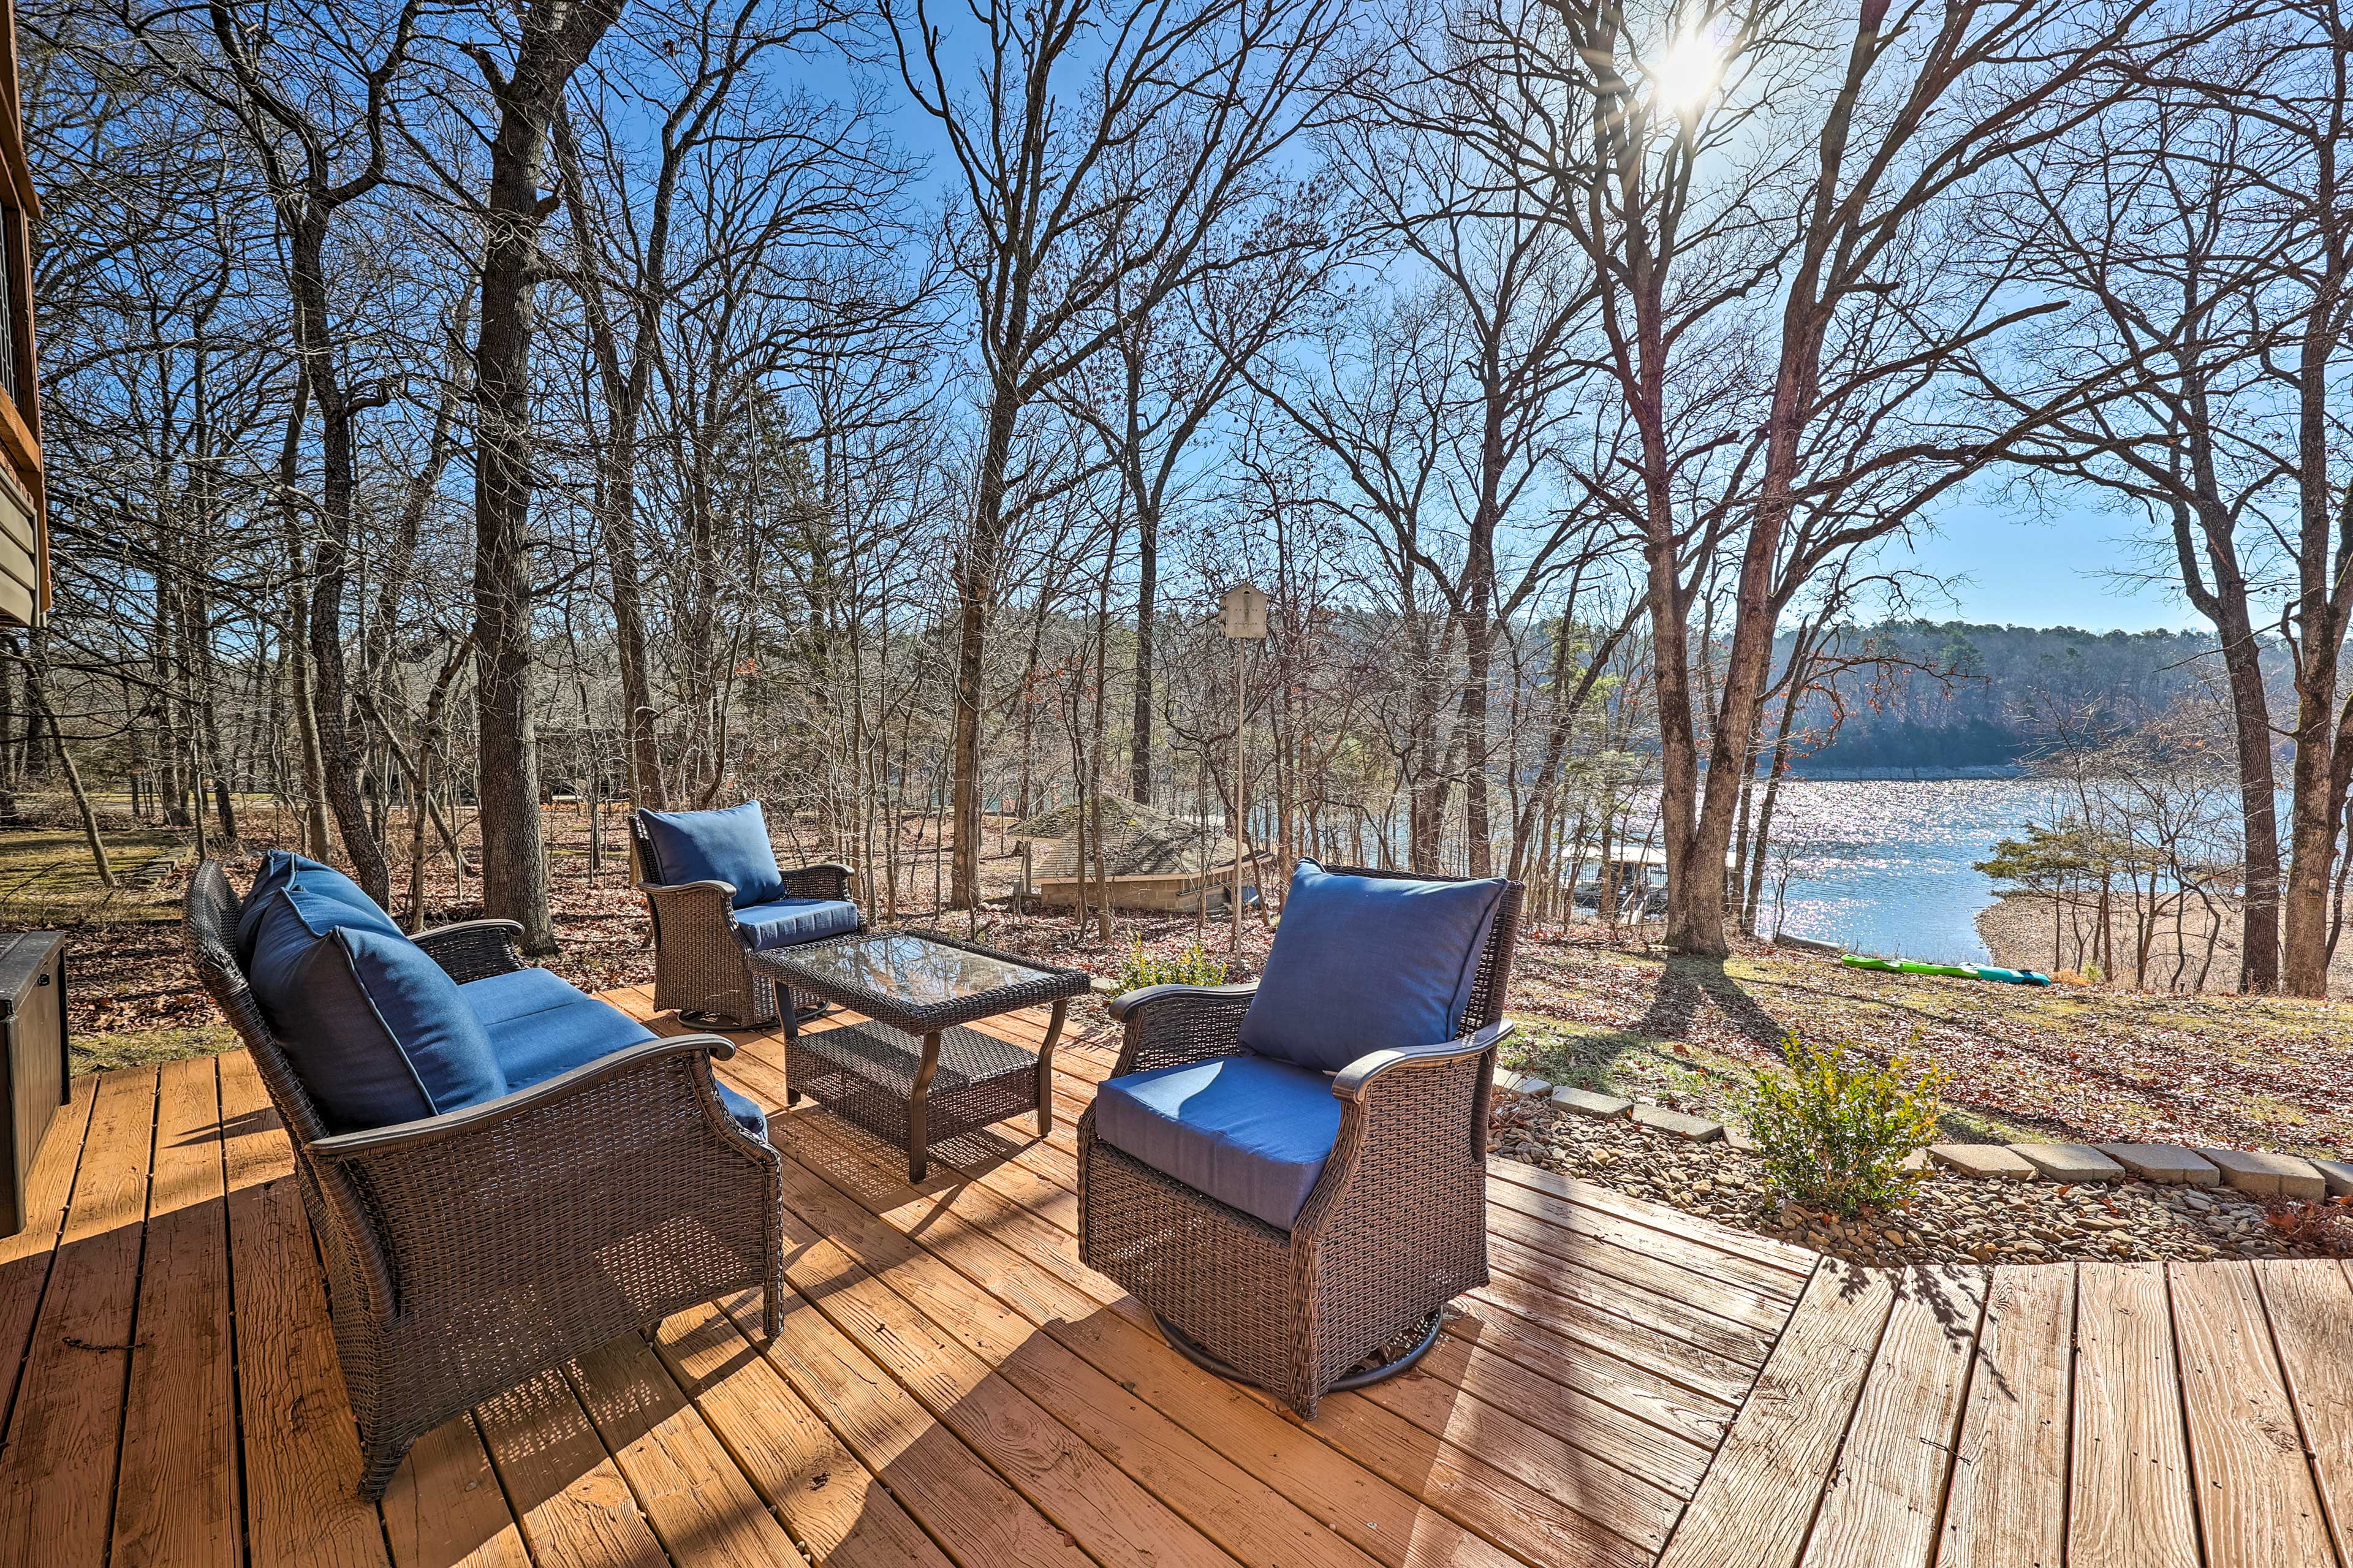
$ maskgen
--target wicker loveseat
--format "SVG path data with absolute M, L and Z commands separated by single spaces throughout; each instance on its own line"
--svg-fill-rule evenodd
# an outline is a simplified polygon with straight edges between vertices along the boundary
M 1515 947 L 1522 884 L 1420 878 L 1303 863 L 1261 985 L 1157 985 L 1122 995 L 1111 1007 L 1126 1030 L 1119 1061 L 1078 1127 L 1081 1257 L 1149 1307 L 1174 1346 L 1216 1373 L 1262 1386 L 1310 1418 L 1323 1394 L 1404 1371 L 1436 1342 L 1446 1301 L 1487 1281 L 1485 1144 L 1496 1049 L 1512 1026 L 1500 1018 Z M 1305 884 L 1311 876 L 1346 897 L 1451 899 L 1452 952 L 1415 946 L 1409 907 L 1403 941 L 1385 954 L 1333 938 L 1345 924 L 1313 925 Z M 1427 1039 L 1397 1039 L 1355 1056 L 1346 1042 L 1377 1037 L 1382 1012 L 1401 969 L 1423 961 L 1457 989 Z M 1250 1039 L 1277 1050 L 1282 1028 L 1314 1034 L 1319 1000 L 1336 1032 L 1321 1043 L 1322 1062 L 1260 1055 Z M 1282 984 L 1289 1009 L 1253 1005 Z
M 634 809 L 628 820 L 639 890 L 647 900 L 656 946 L 655 1008 L 677 1011 L 682 1020 L 705 1026 L 740 1028 L 773 1024 L 778 1017 L 774 982 L 747 967 L 747 952 L 854 933 L 864 929 L 863 916 L 849 896 L 854 871 L 832 861 L 781 870 L 775 858 L 759 801 L 718 811 L 668 813 Z
M 415 1439 L 456 1414 L 626 1332 L 733 1290 L 764 1289 L 767 1331 L 776 1331 L 783 1288 L 781 1159 L 764 1139 L 759 1110 L 715 1082 L 711 1061 L 733 1056 L 733 1043 L 712 1034 L 656 1038 L 634 1020 L 519 959 L 513 922 L 479 920 L 425 931 L 413 942 L 455 985 L 466 1014 L 499 1051 L 494 1097 L 387 1125 L 347 1127 L 352 1084 L 322 1076 L 322 1058 L 349 1043 L 320 1037 L 305 998 L 257 994 L 246 964 L 262 965 L 246 910 L 217 863 L 207 859 L 195 871 L 185 901 L 185 938 L 200 979 L 245 1041 L 292 1143 L 301 1193 L 322 1255 L 339 1357 L 361 1444 L 360 1495 L 378 1500 Z M 291 857 L 272 856 L 251 907 L 292 897 L 272 875 L 324 882 L 335 874 Z M 338 930 L 315 932 L 325 959 L 357 970 L 358 939 Z M 422 967 L 359 912 L 377 952 Z

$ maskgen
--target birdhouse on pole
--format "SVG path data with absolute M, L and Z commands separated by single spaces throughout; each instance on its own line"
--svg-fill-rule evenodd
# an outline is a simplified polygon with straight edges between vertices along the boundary
M 1268 597 L 1263 592 L 1250 584 L 1237 584 L 1225 592 L 1221 598 L 1218 625 L 1226 638 L 1240 640 L 1262 640 L 1266 637 Z

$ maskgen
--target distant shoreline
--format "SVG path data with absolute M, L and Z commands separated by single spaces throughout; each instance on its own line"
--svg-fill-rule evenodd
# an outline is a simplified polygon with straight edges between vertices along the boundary
M 2029 776 L 2023 764 L 1989 764 L 1975 766 L 1952 766 L 1927 768 L 1892 766 L 1843 768 L 1792 766 L 1788 779 L 1819 782 L 1944 782 L 2010 781 Z
M 2047 893 L 2005 892 L 1975 917 L 1978 934 L 1999 966 L 2054 972 L 2072 970 L 2087 955 L 2096 920 L 2096 901 L 2086 897 L 2069 900 L 2054 913 L 2053 901 Z M 2168 900 L 2154 931 L 2146 980 L 2147 988 L 2158 991 L 2195 989 L 2200 968 L 2206 970 L 2205 992 L 2235 993 L 2240 968 L 2235 905 L 2218 900 L 2223 921 L 2218 931 L 2196 900 L 2185 901 L 2177 931 L 2174 901 Z M 2116 973 L 2104 977 L 2112 984 L 2133 985 L 2136 901 L 2119 892 L 2111 902 L 2110 919 Z M 2337 994 L 2353 994 L 2353 942 L 2341 946 L 2331 973 L 2331 992 Z

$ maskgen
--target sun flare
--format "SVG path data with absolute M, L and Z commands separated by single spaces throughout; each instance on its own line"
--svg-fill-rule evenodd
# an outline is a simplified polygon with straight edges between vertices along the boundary
M 1649 74 L 1656 99 L 1662 106 L 1679 114 L 1695 110 L 1718 86 L 1724 63 L 1713 40 L 1696 28 L 1683 34 L 1667 47 Z

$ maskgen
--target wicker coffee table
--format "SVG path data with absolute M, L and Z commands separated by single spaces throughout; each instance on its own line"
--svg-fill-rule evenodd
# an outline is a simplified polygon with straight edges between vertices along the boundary
M 749 955 L 750 968 L 786 989 L 778 1010 L 786 1022 L 788 1094 L 796 1102 L 804 1094 L 879 1136 L 904 1142 L 911 1182 L 925 1179 L 928 1147 L 1031 1109 L 1040 1136 L 1051 1130 L 1051 1063 L 1071 997 L 1087 993 L 1091 979 L 1084 971 L 1054 967 L 932 931 L 868 931 Z M 965 1026 L 994 1016 L 1050 1002 L 1052 1011 L 1042 1048 L 1036 1052 Z M 791 992 L 805 992 L 864 1015 L 869 1021 L 806 1033 L 798 1027 Z

